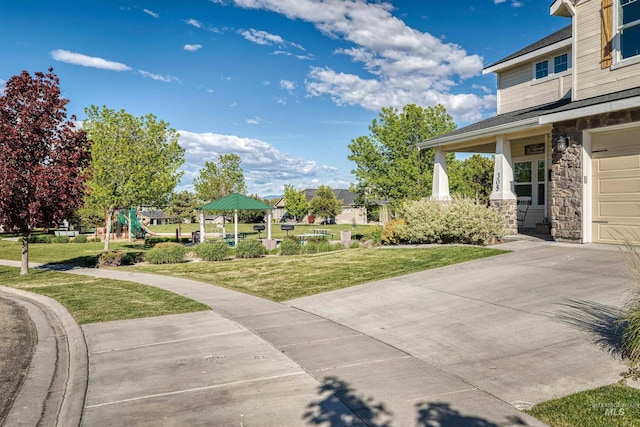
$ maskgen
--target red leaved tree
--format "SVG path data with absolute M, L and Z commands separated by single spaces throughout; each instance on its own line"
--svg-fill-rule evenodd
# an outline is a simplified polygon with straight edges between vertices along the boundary
M 90 143 L 84 132 L 75 130 L 72 122 L 67 121 L 65 105 L 69 102 L 60 96 L 59 79 L 50 68 L 48 73 L 36 72 L 33 78 L 26 70 L 8 80 L 4 92 L 0 96 L 0 222 L 7 231 L 19 233 L 23 236 L 21 274 L 28 274 L 28 239 L 35 227 L 52 227 L 59 221 L 69 217 L 83 202 L 90 154 Z

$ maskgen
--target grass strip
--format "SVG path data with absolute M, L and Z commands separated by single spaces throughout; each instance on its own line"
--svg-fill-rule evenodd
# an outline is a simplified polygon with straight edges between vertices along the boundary
M 273 256 L 257 259 L 239 259 L 221 262 L 197 262 L 169 265 L 140 265 L 124 268 L 143 272 L 187 278 L 225 287 L 276 301 L 283 301 L 369 282 L 505 253 L 501 250 L 470 246 L 444 246 L 424 248 L 392 248 L 354 249 L 309 255 L 289 256 Z
M 65 307 L 79 324 L 131 319 L 208 310 L 208 306 L 159 288 L 123 281 L 112 280 L 34 269 L 26 276 L 20 276 L 20 268 L 0 266 L 0 285 L 25 290 L 53 298 Z
M 640 425 L 640 390 L 620 384 L 614 384 L 574 394 L 535 405 L 529 412 L 529 414 L 554 427 L 634 427 Z

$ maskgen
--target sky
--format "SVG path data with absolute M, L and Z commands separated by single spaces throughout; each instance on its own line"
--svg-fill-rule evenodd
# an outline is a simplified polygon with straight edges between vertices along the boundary
M 141 116 L 151 113 L 180 132 L 180 144 L 185 150 L 184 174 L 178 189 L 193 190 L 192 181 L 207 160 L 215 162 L 220 154 L 235 153 L 240 156 L 249 194 L 265 196 L 282 194 L 285 183 L 300 189 L 329 185 L 333 188 L 348 188 L 355 179 L 351 172 L 356 166 L 348 160 L 350 141 L 370 133 L 368 127 L 384 107 L 398 107 L 411 103 L 425 107 L 443 103 L 459 127 L 496 114 L 495 75 L 482 75 L 482 68 L 568 25 L 568 19 L 549 16 L 549 1 L 521 0 L 460 0 L 456 1 L 408 0 L 148 0 L 72 1 L 0 0 L 0 91 L 10 77 L 26 70 L 31 73 L 52 68 L 59 77 L 62 95 L 69 100 L 67 111 L 81 121 L 85 116 L 84 109 L 90 105 L 103 106 Z

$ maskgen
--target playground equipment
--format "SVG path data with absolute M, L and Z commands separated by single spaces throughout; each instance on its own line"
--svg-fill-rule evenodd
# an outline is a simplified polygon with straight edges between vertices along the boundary
M 129 222 L 131 222 L 131 232 L 133 237 L 137 239 L 144 238 L 146 234 L 155 235 L 144 225 L 140 219 L 140 215 L 134 207 L 130 209 L 121 209 L 115 210 L 112 214 L 111 223 L 112 225 L 110 230 L 107 230 L 107 213 L 105 209 L 104 213 L 105 217 L 104 226 L 102 230 L 104 236 L 108 233 L 110 233 L 112 239 L 119 239 L 121 238 L 128 239 L 129 235 Z

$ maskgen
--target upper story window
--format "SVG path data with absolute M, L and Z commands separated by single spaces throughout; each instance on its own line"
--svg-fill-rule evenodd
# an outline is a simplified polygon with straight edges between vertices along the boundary
M 640 0 L 620 0 L 618 17 L 619 49 L 620 59 L 626 59 L 640 54 Z
M 535 64 L 534 75 L 536 80 L 542 79 L 546 77 L 561 73 L 566 71 L 570 68 L 569 61 L 569 56 L 566 52 L 565 54 L 559 55 L 547 60 L 542 61 Z
M 568 57 L 567 53 L 562 55 L 554 57 L 554 73 L 559 73 L 567 70 L 568 68 Z
M 535 77 L 536 79 L 540 79 L 548 76 L 549 72 L 548 67 L 548 61 L 543 61 L 535 64 Z

